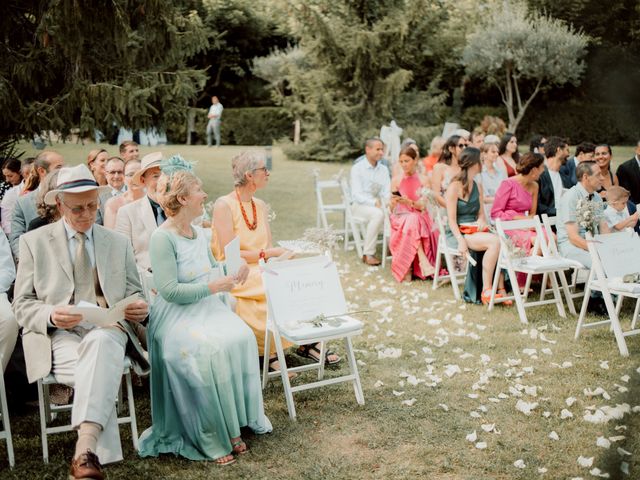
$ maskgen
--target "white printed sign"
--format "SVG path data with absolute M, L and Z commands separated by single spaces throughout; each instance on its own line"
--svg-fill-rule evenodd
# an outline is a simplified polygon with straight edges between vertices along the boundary
M 601 235 L 596 235 L 594 244 L 599 255 L 607 278 L 622 277 L 627 274 L 640 273 L 640 237 L 634 232 L 623 231 L 623 232 Z
M 297 326 L 300 322 L 311 320 L 321 314 L 326 316 L 346 314 L 347 310 L 346 302 L 335 263 L 323 256 L 300 259 L 274 264 L 267 264 L 263 277 L 272 311 L 278 324 L 291 328 Z

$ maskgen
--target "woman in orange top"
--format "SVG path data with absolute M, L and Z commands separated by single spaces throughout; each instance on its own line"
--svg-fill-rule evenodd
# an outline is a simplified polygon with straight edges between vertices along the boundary
M 217 199 L 213 209 L 212 242 L 212 251 L 217 260 L 224 260 L 224 247 L 238 235 L 240 243 L 240 253 L 250 268 L 250 272 L 246 282 L 235 287 L 231 292 L 237 301 L 236 312 L 253 330 L 258 345 L 259 355 L 269 355 L 269 370 L 279 370 L 274 343 L 270 352 L 264 352 L 264 344 L 267 315 L 267 303 L 258 263 L 261 258 L 266 259 L 280 256 L 287 251 L 280 247 L 273 247 L 266 203 L 252 195 L 259 189 L 267 186 L 270 174 L 266 167 L 266 159 L 264 153 L 257 151 L 245 151 L 232 159 L 233 178 L 235 187 L 232 192 Z M 297 354 L 317 360 L 319 359 L 319 349 L 317 345 L 307 345 L 299 347 Z M 336 363 L 341 359 L 331 351 L 326 353 L 326 362 L 330 364 Z M 283 348 L 292 346 L 283 340 Z

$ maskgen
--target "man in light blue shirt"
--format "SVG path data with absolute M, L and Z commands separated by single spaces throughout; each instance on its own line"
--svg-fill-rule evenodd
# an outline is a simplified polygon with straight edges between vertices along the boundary
M 596 193 L 602 184 L 602 176 L 596 163 L 592 161 L 583 161 L 576 166 L 576 174 L 578 183 L 561 196 L 560 205 L 558 209 L 557 238 L 559 250 L 562 256 L 578 261 L 587 268 L 591 268 L 591 259 L 585 237 L 585 230 L 577 222 L 576 207 L 579 200 L 586 198 L 598 204 L 602 207 L 603 203 L 601 197 Z M 603 217 L 597 227 L 598 233 L 610 233 L 609 229 Z
M 365 145 L 365 160 L 356 163 L 351 169 L 350 182 L 352 198 L 352 210 L 354 215 L 363 219 L 367 222 L 363 253 L 363 262 L 369 265 L 380 265 L 380 260 L 374 256 L 376 249 L 376 243 L 378 235 L 382 230 L 384 223 L 383 203 L 390 198 L 390 176 L 388 168 L 380 163 L 384 153 L 384 144 L 379 138 L 374 137 L 366 140 Z

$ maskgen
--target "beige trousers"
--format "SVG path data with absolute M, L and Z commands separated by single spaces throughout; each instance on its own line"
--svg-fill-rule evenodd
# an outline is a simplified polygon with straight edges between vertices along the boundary
M 6 368 L 14 349 L 19 331 L 19 327 L 13 313 L 6 293 L 0 293 L 0 361 L 3 373 Z
M 366 233 L 365 233 L 363 253 L 365 255 L 374 255 L 376 251 L 376 244 L 378 236 L 382 231 L 384 223 L 384 213 L 382 209 L 378 207 L 354 203 L 352 206 L 352 211 L 354 215 L 367 221 Z

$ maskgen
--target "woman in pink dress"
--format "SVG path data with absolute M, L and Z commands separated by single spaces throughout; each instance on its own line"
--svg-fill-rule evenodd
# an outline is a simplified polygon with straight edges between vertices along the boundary
M 406 147 L 400 153 L 398 162 L 402 169 L 402 173 L 397 175 L 392 179 L 391 186 L 392 195 L 390 201 L 391 214 L 390 218 L 391 236 L 389 245 L 392 256 L 392 273 L 397 281 L 410 280 L 412 274 L 421 279 L 434 274 L 435 255 L 437 250 L 438 231 L 428 213 L 425 205 L 421 198 L 421 189 L 427 185 L 427 179 L 417 172 L 418 162 L 418 156 L 414 148 Z
M 539 187 L 537 181 L 544 169 L 544 157 L 536 153 L 528 152 L 521 157 L 516 167 L 517 175 L 504 180 L 500 185 L 495 195 L 495 199 L 491 212 L 492 219 L 513 220 L 533 218 L 536 214 Z M 505 232 L 512 240 L 514 245 L 529 253 L 535 242 L 536 234 L 535 230 L 511 230 Z M 521 280 L 522 275 L 518 274 L 518 284 L 524 284 Z

